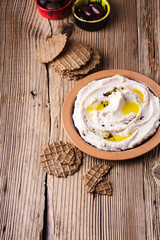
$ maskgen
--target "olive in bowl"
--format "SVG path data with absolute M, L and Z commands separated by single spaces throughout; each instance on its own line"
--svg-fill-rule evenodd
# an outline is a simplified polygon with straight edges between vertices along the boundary
M 110 7 L 109 3 L 105 0 L 100 0 L 102 1 L 96 0 L 78 0 L 73 4 L 72 11 L 75 21 L 75 23 L 81 28 L 85 30 L 91 31 L 95 31 L 100 29 L 105 26 L 106 23 L 108 19 L 110 12 Z
M 39 13 L 44 17 L 48 19 L 56 20 L 61 19 L 67 16 L 68 16 L 71 11 L 71 4 L 72 0 L 35 0 Z

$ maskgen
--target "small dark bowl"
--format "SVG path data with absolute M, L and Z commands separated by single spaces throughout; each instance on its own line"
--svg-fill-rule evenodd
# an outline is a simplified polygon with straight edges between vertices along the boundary
M 73 5 L 72 9 L 72 13 L 74 17 L 75 22 L 77 26 L 84 30 L 90 31 L 94 31 L 99 30 L 105 26 L 107 21 L 108 21 L 110 13 L 110 6 L 108 2 L 109 1 L 104 0 L 98 1 L 100 0 L 77 0 Z M 106 11 L 106 13 L 103 18 L 97 20 L 91 21 L 85 20 L 78 17 L 76 13 L 76 7 L 77 7 L 83 4 L 85 5 L 89 5 L 87 4 L 91 2 L 95 2 L 101 4 L 102 8 Z
M 35 0 L 35 2 L 36 2 L 39 13 L 44 17 L 48 19 L 54 20 L 58 20 L 68 16 L 71 12 L 71 4 L 72 0 L 68 0 L 70 1 L 63 7 L 55 10 L 48 10 L 42 7 L 38 4 L 38 0 Z

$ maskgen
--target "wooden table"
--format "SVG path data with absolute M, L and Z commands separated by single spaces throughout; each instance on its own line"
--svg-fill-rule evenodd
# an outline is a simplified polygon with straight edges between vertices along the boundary
M 132 160 L 110 162 L 94 158 L 84 154 L 83 163 L 79 171 L 72 176 L 65 179 L 58 179 L 45 173 L 39 163 L 39 155 L 45 145 L 53 141 L 68 140 L 63 128 L 61 120 L 61 111 L 64 98 L 76 82 L 65 80 L 57 76 L 50 66 L 41 64 L 36 59 L 36 52 L 39 47 L 47 38 L 56 33 L 60 26 L 68 22 L 73 22 L 72 16 L 58 21 L 49 21 L 40 16 L 33 0 L 1 0 L 0 7 L 0 47 L 1 51 L 0 60 L 1 118 L 1 139 L 0 144 L 1 150 L 0 173 L 0 239 L 29 240 L 45 239 L 62 240 L 104 240 L 160 240 L 160 155 L 159 146 L 142 156 Z M 111 8 L 111 18 L 105 29 L 95 32 L 87 32 L 76 27 L 72 37 L 98 50 L 101 55 L 101 64 L 97 70 L 112 69 L 126 69 L 136 71 L 146 75 L 155 81 L 160 83 L 160 0 L 151 1 L 141 0 L 134 1 L 120 0 L 110 0 Z M 81 178 L 82 174 L 90 167 L 98 163 L 111 163 L 113 167 L 108 175 L 113 187 L 113 196 L 100 196 L 86 193 Z

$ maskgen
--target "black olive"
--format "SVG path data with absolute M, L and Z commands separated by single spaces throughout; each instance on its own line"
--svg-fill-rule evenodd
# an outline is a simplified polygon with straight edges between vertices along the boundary
M 90 20 L 90 21 L 94 18 L 94 14 L 90 7 L 89 6 L 85 6 L 82 8 L 82 12 L 86 20 Z
M 55 2 L 56 3 L 50 3 L 46 4 L 45 8 L 48 10 L 54 10 L 58 9 L 62 7 L 59 3 Z
M 75 10 L 76 15 L 79 17 L 79 18 L 84 19 L 83 12 L 82 14 L 82 10 L 84 6 L 83 4 L 78 6 L 77 6 Z
M 84 19 L 86 18 L 84 16 L 82 10 L 84 6 L 83 4 L 78 6 L 75 8 L 75 13 L 79 18 Z
M 77 16 L 82 19 L 85 20 L 85 18 L 83 14 L 84 13 L 78 12 L 80 13 L 76 13 Z
M 102 7 L 102 6 L 97 3 L 90 3 L 89 5 L 91 8 L 93 12 L 99 19 L 103 17 L 106 13 Z
M 82 12 L 82 11 L 85 6 L 84 4 L 77 6 L 75 10 L 76 10 L 77 13 Z
M 38 2 L 41 7 L 45 7 L 45 6 L 48 2 L 48 0 L 39 0 Z

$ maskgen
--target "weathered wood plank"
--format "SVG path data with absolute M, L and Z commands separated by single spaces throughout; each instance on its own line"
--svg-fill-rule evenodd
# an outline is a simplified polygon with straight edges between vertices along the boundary
M 39 46 L 47 37 L 50 33 L 50 29 L 48 21 L 44 19 L 38 14 L 34 1 L 9 1 L 1 1 L 0 28 L 0 47 L 1 51 L 0 64 L 1 114 L 1 139 L 0 146 L 1 150 L 0 173 L 0 239 L 39 239 L 42 234 L 43 225 L 44 203 L 45 199 L 44 194 L 44 188 L 45 174 L 42 170 L 39 163 L 39 152 L 49 140 L 49 117 L 48 94 L 48 82 L 45 67 L 36 61 L 36 51 Z
M 67 22 L 72 22 L 72 17 L 57 21 L 48 21 L 40 16 L 33 1 L 1 1 L 0 30 L 0 41 L 1 55 L 0 59 L 1 116 L 1 137 L 0 146 L 2 154 L 0 165 L 0 239 L 38 239 L 43 237 L 42 228 L 48 224 L 46 235 L 47 239 L 83 239 L 103 239 L 158 240 L 160 233 L 160 187 L 159 167 L 160 163 L 159 146 L 147 154 L 131 161 L 117 162 L 110 162 L 113 166 L 108 176 L 113 186 L 113 197 L 99 196 L 94 196 L 85 192 L 81 177 L 86 170 L 97 163 L 105 163 L 105 161 L 84 155 L 83 163 L 79 171 L 72 176 L 65 179 L 57 179 L 47 175 L 47 194 L 46 199 L 48 209 L 44 205 L 44 189 L 45 174 L 38 163 L 39 153 L 46 144 L 54 140 L 68 140 L 63 128 L 61 120 L 61 108 L 65 97 L 75 83 L 66 81 L 58 77 L 48 64 L 48 71 L 45 66 L 38 63 L 35 56 L 36 49 L 51 34 L 50 23 L 53 33 L 58 32 L 60 26 Z M 87 32 L 76 28 L 72 38 L 88 44 L 101 52 L 102 62 L 97 70 L 117 68 L 122 68 L 141 72 L 159 82 L 159 67 L 160 57 L 159 38 L 160 28 L 159 1 L 134 1 L 116 0 L 111 2 L 111 19 L 106 28 L 98 32 Z M 47 214 L 43 222 L 44 210 Z
M 137 19 L 139 27 L 138 41 L 139 45 L 139 71 L 145 74 L 150 77 L 155 81 L 160 84 L 160 42 L 159 38 L 160 32 L 160 1 L 137 1 Z M 147 240 L 151 239 L 155 240 L 159 239 L 160 235 L 160 174 L 159 176 L 160 170 L 159 168 L 160 164 L 160 147 L 158 146 L 153 150 L 149 153 L 144 156 L 143 168 L 144 172 L 143 179 L 144 183 L 144 194 L 145 212 L 146 238 Z
M 84 155 L 83 165 L 80 168 L 79 172 L 72 176 L 65 179 L 58 179 L 48 176 L 48 222 L 49 226 L 48 231 L 48 239 L 111 239 L 141 239 L 146 239 L 146 235 L 145 204 L 143 192 L 144 185 L 143 178 L 143 156 L 133 160 L 121 162 L 112 162 L 113 168 L 108 177 L 111 181 L 113 186 L 113 197 L 99 196 L 94 196 L 85 192 L 81 177 L 86 170 L 97 163 L 105 162 L 105 161 Z M 117 68 L 122 68 L 137 71 L 139 70 L 139 64 L 138 34 L 139 26 L 137 26 L 137 6 L 136 2 L 130 1 L 120 1 L 118 0 L 111 4 L 111 20 L 105 29 L 98 32 L 88 32 L 81 30 L 76 27 L 73 38 L 88 44 L 94 48 L 98 49 L 102 56 L 102 63 L 98 70 Z M 61 107 L 64 99 L 69 90 L 75 83 L 68 82 L 56 76 L 53 70 L 50 67 L 50 86 L 51 120 L 51 140 L 66 140 L 67 138 L 64 132 L 61 121 Z M 54 28 L 58 28 L 57 24 L 61 25 L 65 22 L 61 21 L 52 25 L 54 34 Z

